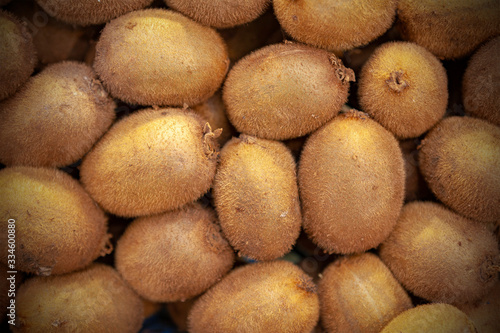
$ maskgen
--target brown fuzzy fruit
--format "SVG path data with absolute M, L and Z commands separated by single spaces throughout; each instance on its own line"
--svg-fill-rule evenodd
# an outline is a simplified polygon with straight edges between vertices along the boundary
M 445 69 L 438 59 L 431 53 L 417 44 L 405 42 L 390 42 L 379 46 L 364 65 L 359 80 L 359 88 L 358 92 L 359 102 L 363 110 L 369 114 L 377 121 L 399 138 L 409 138 L 418 137 L 437 123 L 445 114 L 448 100 L 447 79 Z
M 25 25 L 20 22 L 17 17 L 8 12 L 0 10 L 0 62 L 2 67 L 0 71 L 0 101 L 15 93 L 22 84 L 26 82 L 33 71 L 37 62 L 37 58 L 32 38 Z
M 229 122 L 222 99 L 222 95 L 220 91 L 214 94 L 214 95 L 204 102 L 196 105 L 192 107 L 193 111 L 203 117 L 210 125 L 214 129 L 222 128 L 222 133 L 218 139 L 221 146 L 222 146 L 236 134 L 234 127 Z
M 6 232 L 0 233 L 1 247 L 0 262 L 7 263 L 8 257 L 8 225 L 15 224 L 15 265 L 17 270 L 41 275 L 62 274 L 83 268 L 100 256 L 110 252 L 107 230 L 107 218 L 100 208 L 94 203 L 78 182 L 65 173 L 56 169 L 52 169 L 25 167 L 13 167 L 0 170 L 0 227 Z M 7 221 L 16 221 L 11 223 Z
M 200 23 L 206 25 L 216 28 L 229 28 L 238 25 L 248 23 L 254 20 L 263 13 L 271 0 L 248 0 L 244 1 L 236 0 L 165 0 L 165 3 L 171 8 L 182 13 L 187 16 Z
M 471 304 L 467 304 L 457 305 L 457 307 L 465 313 L 473 322 L 479 333 L 496 333 L 500 332 L 500 316 L 499 318 L 500 310 L 500 281 L 497 282 L 490 292 L 479 301 Z
M 274 261 L 251 264 L 235 269 L 198 299 L 191 310 L 188 319 L 189 332 L 194 333 L 236 332 L 240 333 L 269 332 L 308 333 L 315 327 L 319 316 L 319 304 L 315 285 L 310 277 L 292 263 L 283 261 Z
M 404 287 L 415 295 L 434 302 L 444 302 L 452 304 L 457 304 L 476 301 L 486 294 L 497 281 L 500 262 L 500 255 L 494 235 L 482 224 L 467 219 L 447 209 L 443 205 L 431 202 L 412 202 L 405 205 L 402 211 L 397 224 L 390 236 L 380 247 L 380 257 Z
M 338 1 L 327 1 L 305 0 L 298 1 L 288 0 L 274 0 L 273 4 L 276 15 L 283 29 L 298 41 L 318 47 L 330 50 L 347 50 L 357 46 L 367 44 L 389 29 L 395 18 L 397 0 L 382 0 L 368 1 L 364 0 Z
M 462 86 L 463 103 L 466 111 L 472 116 L 484 119 L 495 125 L 500 126 L 500 114 L 499 110 L 500 102 L 500 62 L 497 57 L 500 53 L 500 35 L 481 47 L 471 58 L 466 69 L 463 77 Z
M 103 2 L 91 0 L 36 0 L 37 3 L 50 15 L 61 21 L 71 24 L 86 26 L 87 25 L 103 24 L 110 20 L 123 15 L 129 12 L 135 11 L 145 7 L 151 4 L 154 0 L 130 0 L 126 1 L 116 0 L 108 0 Z
M 143 320 L 143 305 L 139 296 L 131 289 L 114 269 L 102 264 L 94 264 L 84 270 L 58 276 L 44 277 L 35 277 L 28 280 L 20 287 L 16 298 L 17 316 L 16 320 L 18 325 L 10 327 L 14 333 L 31 332 L 35 333 L 66 332 L 91 332 L 100 333 L 111 332 L 134 333 L 140 330 Z
M 223 98 L 226 105 L 229 119 L 238 131 L 250 135 L 266 139 L 281 140 L 302 136 L 313 131 L 337 115 L 348 96 L 349 82 L 354 80 L 354 72 L 343 66 L 339 59 L 326 51 L 294 43 L 285 43 L 267 46 L 251 53 L 236 63 L 229 73 L 224 85 Z
M 312 134 L 307 140 L 300 157 L 298 179 L 304 219 L 304 228 L 309 237 L 325 251 L 346 254 L 363 252 L 378 245 L 387 238 L 395 225 L 403 203 L 405 178 L 403 157 L 397 141 L 393 135 L 376 122 L 363 113 L 353 110 L 338 116 Z
M 500 220 L 500 127 L 491 124 L 483 120 L 467 117 L 450 117 L 441 121 L 433 130 L 428 133 L 422 143 L 419 154 L 420 168 L 430 188 L 439 200 L 463 216 L 479 221 L 490 222 L 496 222 Z
M 402 313 L 391 321 L 380 333 L 417 333 L 428 332 L 451 333 L 476 333 L 478 332 L 474 326 L 473 322 L 461 311 L 452 305 L 440 303 L 434 304 L 424 304 L 408 310 Z
M 204 208 L 199 204 L 185 206 L 179 210 L 168 212 L 164 214 L 139 218 L 130 225 L 119 240 L 116 248 L 115 261 L 117 269 L 123 277 L 138 294 L 149 300 L 157 302 L 171 302 L 188 299 L 203 292 L 223 277 L 232 267 L 234 260 L 234 252 L 221 234 L 214 212 L 208 208 Z
M 404 39 L 421 45 L 438 57 L 450 59 L 463 57 L 470 53 L 487 39 L 500 33 L 500 3 L 496 0 L 443 0 L 439 1 L 431 0 L 399 0 L 397 9 L 399 21 Z
M 146 105 L 168 105 L 172 106 L 193 105 L 200 103 L 212 96 L 222 83 L 228 68 L 229 62 L 225 43 L 214 29 L 200 24 L 176 12 L 162 9 L 150 9 L 136 11 L 122 16 L 108 23 L 103 30 L 96 47 L 95 69 L 112 95 L 128 103 Z
M 390 321 L 400 313 L 412 307 L 412 303 L 408 295 L 389 270 L 376 255 L 369 253 L 341 258 L 329 265 L 323 272 L 323 276 L 318 285 L 318 291 L 321 307 L 321 322 L 328 332 L 368 332 L 378 333 Z
M 210 126 L 195 113 L 179 109 L 171 108 L 169 109 L 146 109 L 138 111 L 116 123 L 83 159 L 80 175 L 83 185 L 95 200 L 105 209 L 116 215 L 130 217 L 155 214 L 175 209 L 183 205 L 194 201 L 204 194 L 210 187 L 215 174 L 219 146 L 217 140 L 221 130 L 212 132 Z
M 225 145 L 221 152 L 220 161 L 214 181 L 213 194 L 215 205 L 222 229 L 233 248 L 242 255 L 257 260 L 270 260 L 278 258 L 289 252 L 299 235 L 302 221 L 297 183 L 295 162 L 291 153 L 283 143 L 275 141 L 259 139 L 241 134 L 239 138 L 234 138 Z
M 22 165 L 51 167 L 68 165 L 77 161 L 84 156 L 109 127 L 115 118 L 114 108 L 115 104 L 96 77 L 91 67 L 82 63 L 72 62 L 62 62 L 48 67 L 35 76 L 31 77 L 28 81 L 14 96 L 0 103 L 0 161 L 7 165 Z

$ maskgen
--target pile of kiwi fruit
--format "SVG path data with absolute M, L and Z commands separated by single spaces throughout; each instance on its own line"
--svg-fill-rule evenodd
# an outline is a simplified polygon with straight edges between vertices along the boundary
M 1 332 L 145 332 L 170 329 L 176 332 L 275 332 L 298 333 L 343 332 L 500 332 L 500 2 L 496 0 L 378 0 L 328 1 L 306 0 L 106 0 L 0 0 L 0 308 Z M 15 257 L 9 234 L 15 222 Z M 15 302 L 15 321 L 4 311 Z M 15 271 L 15 281 L 6 279 Z

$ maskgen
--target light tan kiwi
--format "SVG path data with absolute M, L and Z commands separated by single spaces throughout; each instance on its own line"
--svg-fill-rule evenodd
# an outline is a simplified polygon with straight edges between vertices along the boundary
M 354 80 L 354 72 L 343 66 L 340 60 L 332 54 L 326 51 L 294 43 L 283 43 L 270 45 L 253 52 L 236 63 L 229 73 L 224 85 L 223 96 L 229 119 L 239 132 L 265 139 L 278 140 L 290 139 L 310 133 L 337 115 L 348 96 L 349 82 Z
M 460 58 L 469 54 L 487 39 L 500 33 L 500 3 L 496 0 L 446 0 L 442 1 L 426 0 L 399 0 L 397 8 L 399 23 L 401 27 L 403 38 L 409 41 L 414 42 L 424 47 L 438 57 L 447 59 Z
M 500 105 L 500 61 L 497 60 L 500 53 L 500 35 L 481 47 L 471 58 L 465 71 L 462 82 L 462 86 L 463 104 L 467 113 L 472 116 L 484 119 L 499 127 L 500 125 L 500 113 L 498 109 Z
M 223 277 L 232 267 L 234 260 L 234 252 L 222 235 L 216 219 L 215 212 L 208 208 L 204 208 L 199 204 L 194 205 L 187 205 L 178 210 L 159 215 L 137 218 L 127 229 L 118 242 L 115 257 L 115 264 L 119 272 L 138 294 L 149 300 L 157 302 L 171 302 L 189 299 L 203 292 Z
M 64 23 L 48 15 L 35 1 L 29 0 L 15 0 L 6 8 L 19 17 L 26 26 L 32 36 L 38 60 L 38 68 L 42 68 L 50 64 L 68 60 L 83 61 L 92 37 L 98 33 L 98 27 L 94 26 L 84 27 Z
M 261 139 L 241 134 L 240 137 L 231 139 L 222 149 L 219 163 L 213 186 L 213 198 L 222 229 L 232 247 L 241 255 L 258 260 L 270 260 L 278 258 L 289 252 L 299 235 L 302 221 L 297 183 L 295 160 L 289 150 L 282 142 Z
M 500 322 L 499 318 L 500 310 L 500 282 L 497 282 L 488 294 L 483 297 L 480 301 L 474 303 L 457 305 L 457 307 L 465 313 L 473 322 L 479 333 L 496 333 L 500 332 Z
M 445 333 L 476 333 L 478 332 L 474 326 L 473 322 L 461 311 L 452 305 L 439 303 L 433 304 L 424 304 L 408 310 L 402 313 L 391 321 L 380 333 L 398 333 L 402 332 L 409 333 L 434 332 Z
M 0 116 L 2 120 L 0 124 L 0 162 L 9 165 L 22 165 L 52 167 L 69 165 L 77 161 L 84 156 L 111 125 L 115 117 L 115 103 L 104 89 L 90 66 L 75 62 L 61 62 L 50 66 L 31 78 L 15 95 L 4 101 L 0 102 Z
M 300 196 L 302 204 L 304 229 L 311 239 L 325 251 L 345 254 L 360 253 L 377 246 L 387 238 L 395 225 L 403 203 L 405 178 L 403 157 L 397 141 L 392 134 L 362 112 L 352 110 L 336 117 L 308 137 L 300 157 L 298 177 Z
M 250 264 L 235 269 L 198 299 L 191 310 L 188 319 L 189 332 L 194 333 L 236 332 L 240 333 L 261 332 L 270 332 L 309 333 L 316 325 L 319 315 L 319 304 L 315 285 L 310 277 L 292 263 L 284 261 L 273 261 Z
M 444 67 L 434 55 L 419 45 L 407 42 L 389 42 L 378 47 L 363 66 L 359 80 L 358 98 L 362 109 L 399 138 L 413 138 L 421 135 L 437 123 L 445 114 L 448 100 L 447 77 Z
M 203 117 L 210 125 L 214 129 L 222 128 L 222 132 L 218 139 L 221 146 L 222 146 L 234 135 L 236 135 L 236 131 L 229 121 L 226 114 L 225 107 L 222 100 L 222 96 L 221 92 L 216 92 L 214 95 L 204 102 L 196 105 L 192 107 L 193 111 Z
M 107 232 L 107 218 L 100 208 L 96 205 L 76 180 L 60 170 L 28 167 L 13 167 L 0 170 L 0 227 L 6 232 L 0 233 L 1 246 L 0 261 L 6 265 L 8 258 L 8 221 L 15 221 L 15 266 L 17 270 L 40 275 L 60 274 L 70 272 L 85 267 L 98 257 L 110 253 L 109 236 Z
M 141 9 L 151 4 L 154 0 L 131 0 L 127 1 L 115 0 L 108 0 L 103 2 L 91 0 L 36 0 L 37 3 L 50 15 L 61 21 L 71 24 L 86 26 L 106 23 L 110 20 L 123 15 L 127 13 Z
M 386 324 L 403 311 L 413 307 L 411 300 L 406 292 L 389 270 L 377 256 L 371 253 L 343 257 L 330 264 L 322 274 L 322 278 L 318 285 L 318 292 L 321 308 L 321 322 L 328 332 L 368 332 L 378 333 Z
M 431 131 L 427 134 L 421 145 L 419 154 L 420 168 L 430 188 L 439 200 L 460 214 L 475 220 L 487 222 L 499 222 L 500 215 L 500 127 L 492 125 L 486 121 L 469 117 L 459 117 L 455 116 L 444 119 Z
M 273 4 L 276 15 L 281 25 L 285 31 L 298 41 L 318 47 L 330 50 L 346 50 L 366 44 L 375 39 L 389 29 L 393 22 L 396 14 L 396 0 L 384 0 L 368 1 L 364 0 L 342 1 L 326 1 L 304 0 L 299 1 L 291 0 L 274 0 Z
M 202 24 L 217 28 L 228 28 L 251 22 L 261 15 L 269 4 L 271 0 L 249 0 L 245 1 L 233 0 L 165 0 L 165 3 L 171 8 L 185 15 Z
M 430 202 L 416 202 L 405 204 L 394 230 L 389 237 L 380 247 L 380 257 L 404 287 L 415 295 L 430 301 L 457 304 L 476 301 L 486 294 L 498 280 L 498 273 L 500 269 L 500 255 L 495 237 L 483 224 L 467 219 L 449 210 L 441 204 Z
M 38 332 L 42 333 L 55 332 L 93 332 L 98 333 L 113 332 L 134 333 L 140 330 L 143 320 L 143 304 L 139 296 L 132 290 L 112 267 L 101 264 L 94 264 L 86 269 L 71 273 L 57 276 L 31 278 L 21 285 L 16 296 L 17 318 L 17 326 L 11 326 L 13 333 L 28 332 Z
M 83 159 L 80 174 L 83 185 L 95 200 L 106 210 L 116 215 L 127 217 L 156 214 L 175 209 L 183 205 L 194 201 L 208 191 L 215 175 L 219 145 L 216 138 L 220 135 L 220 129 L 212 132 L 210 127 L 198 114 L 180 109 L 171 108 L 169 109 L 144 109 L 134 113 L 116 123 Z
M 96 46 L 96 57 L 94 63 L 94 68 L 112 95 L 128 103 L 144 105 L 168 105 L 172 106 L 193 105 L 203 102 L 215 93 L 222 83 L 229 65 L 229 61 L 225 43 L 214 29 L 200 24 L 174 11 L 162 9 L 148 9 L 133 12 L 122 16 L 108 23 L 103 30 Z
M 4 99 L 13 94 L 26 82 L 34 70 L 37 60 L 35 49 L 32 38 L 26 26 L 21 23 L 18 18 L 8 12 L 0 10 L 0 62 L 2 66 L 0 73 L 0 100 Z

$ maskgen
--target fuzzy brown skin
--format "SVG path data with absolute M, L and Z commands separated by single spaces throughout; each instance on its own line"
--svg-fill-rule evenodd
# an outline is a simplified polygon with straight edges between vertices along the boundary
M 463 216 L 476 220 L 486 222 L 500 222 L 500 128 L 480 119 L 465 117 L 451 117 L 443 120 L 431 131 L 427 135 L 423 141 L 419 152 L 420 168 L 430 188 L 439 200 Z
M 445 114 L 448 100 L 447 79 L 446 71 L 441 63 L 434 55 L 417 44 L 406 42 L 389 42 L 378 47 L 363 66 L 359 80 L 358 97 L 362 110 L 369 114 L 397 137 L 402 139 L 418 137 L 437 123 Z
M 261 15 L 265 11 L 271 0 L 248 0 L 244 1 L 236 0 L 165 0 L 165 3 L 171 8 L 176 10 L 198 22 L 205 25 L 211 26 L 215 28 L 228 28 L 251 22 Z
M 297 183 L 295 160 L 289 150 L 282 142 L 259 139 L 250 136 L 242 135 L 238 138 L 234 138 L 227 143 L 222 150 L 219 164 L 213 187 L 213 195 L 222 230 L 228 239 L 232 247 L 241 255 L 258 260 L 270 260 L 278 258 L 289 252 L 299 235 L 302 221 Z
M 204 26 L 174 11 L 161 9 L 150 9 L 136 11 L 122 16 L 108 23 L 103 30 L 96 47 L 95 69 L 112 95 L 128 103 L 144 105 L 168 105 L 172 106 L 193 105 L 203 102 L 215 93 L 222 83 L 228 68 L 229 62 L 225 43 L 214 29 Z
M 446 0 L 442 1 L 426 0 L 398 0 L 398 18 L 404 39 L 421 45 L 438 57 L 449 59 L 460 58 L 469 54 L 487 39 L 500 33 L 500 3 L 496 0 Z
M 388 269 L 376 255 L 369 253 L 364 254 L 341 258 L 329 265 L 323 272 L 323 276 L 318 285 L 318 292 L 321 308 L 321 321 L 327 332 L 378 333 L 386 324 L 400 313 L 414 306 L 406 292 Z
M 472 57 L 469 62 L 463 77 L 462 86 L 463 103 L 466 111 L 472 116 L 484 119 L 495 125 L 500 126 L 500 113 L 498 109 L 500 105 L 500 63 L 497 58 L 500 53 L 500 36 L 490 41 L 479 49 Z
M 0 101 L 14 94 L 28 79 L 34 70 L 37 60 L 36 53 L 32 38 L 26 26 L 21 23 L 18 18 L 6 11 L 0 10 L 0 62 L 2 66 L 0 73 Z
M 306 0 L 297 1 L 293 0 L 274 0 L 273 4 L 275 13 L 283 29 L 298 41 L 318 47 L 330 50 L 346 50 L 369 43 L 389 29 L 393 22 L 396 14 L 396 0 L 382 0 L 368 1 L 364 0 L 342 1 L 328 1 Z
M 192 107 L 193 111 L 201 116 L 207 121 L 213 129 L 222 128 L 222 133 L 218 139 L 221 146 L 223 146 L 227 141 L 231 139 L 233 135 L 236 135 L 236 131 L 229 121 L 226 114 L 225 107 L 222 100 L 222 96 L 221 92 L 214 93 L 214 95 L 204 102 L 196 105 Z
M 85 157 L 82 163 L 80 175 L 84 187 L 103 208 L 116 215 L 128 217 L 156 214 L 175 209 L 183 205 L 194 201 L 204 194 L 210 187 L 215 174 L 219 145 L 216 138 L 220 135 L 220 130 L 212 132 L 209 125 L 197 114 L 184 110 L 172 108 L 170 109 L 147 109 L 141 110 L 118 122 L 112 127 Z
M 467 304 L 457 305 L 458 308 L 468 315 L 480 333 L 496 333 L 500 332 L 500 322 L 499 318 L 500 310 L 500 282 L 497 282 L 491 291 L 479 301 L 471 304 Z
M 117 269 L 123 277 L 138 294 L 149 300 L 157 302 L 171 302 L 189 299 L 203 292 L 223 277 L 232 267 L 234 260 L 234 252 L 222 235 L 216 220 L 215 212 L 208 208 L 204 208 L 199 204 L 185 206 L 178 210 L 159 215 L 139 218 L 130 225 L 118 242 L 115 257 L 115 261 Z
M 303 45 L 292 43 L 284 43 L 267 46 L 251 53 L 236 63 L 229 73 L 224 85 L 223 96 L 229 119 L 238 131 L 247 134 L 266 139 L 277 140 L 291 139 L 310 133 L 325 123 L 337 114 L 347 99 L 349 87 L 349 81 L 354 81 L 354 72 L 343 66 L 340 60 L 328 52 Z
M 62 62 L 48 67 L 35 76 L 31 77 L 25 85 L 12 97 L 0 103 L 0 116 L 2 120 L 0 124 L 0 162 L 9 165 L 22 165 L 52 167 L 64 166 L 75 162 L 84 156 L 111 125 L 115 117 L 115 103 L 104 89 L 90 66 L 75 62 Z
M 26 23 L 28 29 L 32 36 L 38 60 L 38 68 L 42 68 L 49 64 L 55 63 L 68 60 L 83 61 L 86 53 L 90 45 L 90 40 L 98 31 L 98 27 L 93 26 L 87 27 L 83 27 L 72 25 L 59 21 L 45 13 L 37 3 L 31 0 L 16 0 L 6 8 Z
M 56 169 L 51 169 L 27 167 L 13 167 L 0 170 L 0 226 L 6 231 L 9 218 L 15 220 L 16 240 L 16 260 L 15 265 L 17 270 L 40 275 L 61 274 L 83 268 L 100 256 L 110 252 L 107 230 L 107 218 L 103 212 L 92 200 L 78 182 L 65 173 Z M 7 231 L 0 234 L 1 247 L 0 262 L 7 263 L 8 256 Z
M 397 141 L 393 135 L 376 122 L 363 113 L 354 110 L 338 116 L 310 136 L 306 142 L 299 161 L 298 179 L 304 219 L 304 228 L 309 237 L 325 251 L 346 254 L 363 252 L 378 245 L 387 238 L 395 225 L 403 203 L 405 178 L 403 157 Z
M 391 321 L 380 333 L 399 333 L 403 332 L 408 333 L 434 332 L 445 333 L 476 333 L 478 332 L 470 319 L 461 311 L 452 305 L 440 303 L 434 304 L 424 304 L 408 310 L 402 313 Z
M 144 320 L 142 300 L 125 282 L 113 268 L 102 264 L 94 264 L 84 270 L 59 276 L 43 277 L 35 277 L 28 280 L 19 288 L 16 300 L 17 316 L 16 320 L 19 325 L 10 326 L 14 333 L 29 332 L 38 332 L 42 333 L 55 332 L 92 332 L 99 333 L 112 332 L 135 333 L 139 331 Z
M 497 281 L 500 262 L 500 255 L 494 235 L 482 224 L 467 219 L 449 210 L 440 204 L 431 202 L 412 202 L 405 205 L 402 211 L 397 224 L 390 236 L 380 247 L 380 257 L 404 287 L 415 295 L 434 302 L 444 302 L 452 304 L 457 304 L 476 301 L 486 294 Z
M 37 3 L 50 15 L 61 21 L 71 24 L 79 25 L 83 26 L 101 24 L 105 23 L 115 18 L 130 12 L 138 10 L 150 5 L 154 0 L 126 0 L 128 1 L 114 0 L 99 1 L 89 0 L 36 0 Z
M 432 193 L 428 187 L 423 176 L 420 171 L 418 157 L 418 147 L 421 142 L 417 139 L 410 139 L 408 140 L 399 141 L 399 144 L 402 151 L 405 164 L 405 174 L 406 178 L 405 185 L 405 200 L 406 202 L 418 200 L 432 199 Z
M 240 333 L 267 332 L 310 333 L 316 324 L 319 316 L 319 303 L 315 285 L 310 277 L 292 263 L 283 261 L 273 261 L 251 264 L 235 269 L 196 301 L 188 317 L 189 332 L 194 333 L 236 332 Z

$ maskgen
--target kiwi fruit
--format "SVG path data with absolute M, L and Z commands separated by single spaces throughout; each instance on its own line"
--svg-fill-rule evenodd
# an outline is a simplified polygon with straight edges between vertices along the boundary
M 396 0 L 378 0 L 374 1 L 358 0 L 340 2 L 336 1 L 326 1 L 304 0 L 300 1 L 286 0 L 274 0 L 273 5 L 276 15 L 283 29 L 295 40 L 321 48 L 332 50 L 346 50 L 366 44 L 380 36 L 391 27 L 396 15 Z
M 17 315 L 17 326 L 11 326 L 13 333 L 28 332 L 93 332 L 97 333 L 112 332 L 134 333 L 140 330 L 143 320 L 143 305 L 139 296 L 132 290 L 112 267 L 96 263 L 83 270 L 63 275 L 44 277 L 32 277 L 19 287 L 16 299 Z
M 377 246 L 388 237 L 395 225 L 403 203 L 405 178 L 403 157 L 397 141 L 392 134 L 364 113 L 352 109 L 336 117 L 309 136 L 302 151 L 299 162 L 298 179 L 302 208 L 304 229 L 313 242 L 329 253 L 339 253 L 343 254 L 360 253 Z
M 495 285 L 487 295 L 483 297 L 480 301 L 473 303 L 458 305 L 456 306 L 465 313 L 472 320 L 479 333 L 496 333 L 500 332 L 500 322 L 499 318 L 500 310 L 500 282 L 497 281 Z
M 445 114 L 448 100 L 447 77 L 444 67 L 434 55 L 419 45 L 407 42 L 389 42 L 378 47 L 363 66 L 359 80 L 358 98 L 362 109 L 399 138 L 413 138 L 421 135 L 437 123 Z
M 27 167 L 8 167 L 0 170 L 0 225 L 3 230 L 8 230 L 8 220 L 15 220 L 16 244 L 15 252 L 16 256 L 16 269 L 22 271 L 39 275 L 62 274 L 83 268 L 102 255 L 108 254 L 111 250 L 109 246 L 109 236 L 107 232 L 107 218 L 103 212 L 92 200 L 77 181 L 62 171 L 55 169 Z M 1 244 L 0 262 L 7 264 L 8 244 L 7 232 L 2 232 L 0 236 Z
M 421 145 L 419 153 L 420 169 L 429 187 L 439 200 L 461 215 L 476 220 L 486 222 L 498 222 L 500 217 L 500 128 L 483 120 L 469 117 L 452 116 L 443 120 L 427 134 Z
M 403 39 L 419 44 L 441 59 L 452 59 L 464 57 L 473 51 L 487 39 L 500 33 L 500 3 L 496 0 L 446 0 L 442 1 L 426 0 L 399 0 L 397 6 L 398 18 L 402 33 Z
M 380 257 L 404 287 L 415 295 L 430 301 L 457 304 L 477 301 L 489 291 L 498 280 L 498 273 L 500 269 L 500 255 L 495 236 L 482 224 L 465 218 L 455 213 L 438 203 L 414 201 L 405 205 L 394 230 L 386 241 L 381 244 L 379 251 Z
M 37 62 L 37 58 L 32 38 L 26 26 L 21 23 L 17 17 L 6 11 L 0 10 L 0 63 L 2 63 L 2 69 L 0 72 L 0 101 L 15 93 L 23 83 L 25 83 L 33 72 Z
M 399 145 L 402 151 L 405 164 L 405 174 L 406 178 L 405 185 L 405 201 L 408 202 L 418 200 L 429 200 L 433 198 L 432 193 L 428 187 L 420 171 L 418 157 L 418 148 L 420 144 L 420 140 L 416 139 L 408 139 L 406 140 L 399 141 Z
M 245 1 L 233 0 L 165 0 L 165 3 L 171 8 L 179 12 L 202 24 L 216 28 L 228 28 L 251 22 L 261 15 L 269 4 L 271 0 L 249 0 Z
M 330 264 L 322 273 L 322 278 L 318 285 L 318 293 L 321 307 L 321 322 L 328 332 L 368 332 L 379 333 L 384 326 L 401 312 L 413 307 L 412 303 L 408 295 L 389 270 L 377 256 L 371 253 L 366 253 L 351 256 L 343 257 Z
M 2 120 L 0 124 L 0 162 L 9 165 L 23 165 L 48 167 L 63 166 L 71 164 L 83 157 L 110 126 L 115 118 L 115 103 L 104 89 L 90 66 L 81 63 L 73 62 L 62 62 L 51 65 L 33 77 L 12 97 L 0 103 L 0 116 Z
M 59 20 L 71 24 L 85 26 L 90 25 L 103 24 L 110 20 L 130 12 L 138 10 L 150 5 L 154 0 L 129 0 L 125 2 L 118 0 L 112 0 L 101 3 L 100 1 L 88 0 L 35 0 L 42 7 L 45 12 Z
M 91 40 L 98 31 L 98 27 L 94 26 L 84 27 L 64 23 L 48 15 L 42 9 L 37 3 L 31 0 L 16 0 L 9 5 L 6 9 L 18 16 L 27 27 L 32 36 L 38 60 L 37 68 L 42 68 L 50 64 L 68 60 L 79 61 L 83 61 Z
M 204 208 L 199 204 L 185 206 L 178 210 L 157 215 L 138 218 L 130 224 L 119 240 L 116 248 L 115 261 L 116 268 L 133 289 L 140 295 L 146 299 L 157 302 L 171 302 L 185 300 L 200 294 L 223 277 L 232 267 L 234 260 L 234 252 L 221 234 L 214 212 L 208 208 Z
M 445 333 L 478 333 L 473 323 L 467 315 L 452 305 L 441 303 L 429 304 L 420 305 L 414 308 L 407 310 L 396 317 L 380 332 L 383 333 L 398 333 L 402 332 L 409 333 L 434 332 Z
M 297 183 L 295 161 L 289 149 L 281 142 L 256 138 L 251 136 L 240 135 L 240 137 L 231 139 L 222 149 L 213 187 L 213 198 L 222 229 L 232 247 L 245 257 L 257 260 L 270 260 L 278 258 L 289 252 L 299 235 L 302 221 Z
M 188 317 L 189 333 L 234 332 L 242 333 L 259 332 L 270 332 L 309 333 L 315 327 L 319 317 L 319 303 L 315 285 L 310 277 L 294 264 L 284 261 L 273 261 L 249 264 L 235 269 L 200 297 L 193 306 Z
M 212 131 L 209 125 L 198 115 L 189 111 L 175 108 L 157 109 L 142 109 L 122 119 L 115 124 L 83 159 L 80 170 L 81 182 L 94 199 L 106 210 L 118 216 L 129 217 L 156 214 L 172 210 L 196 200 L 210 189 L 215 174 L 219 146 L 217 138 L 222 130 Z
M 217 91 L 214 95 L 204 102 L 196 105 L 191 108 L 196 113 L 200 115 L 209 123 L 212 128 L 216 129 L 221 128 L 222 132 L 218 139 L 221 146 L 223 146 L 236 132 L 234 128 L 229 121 L 226 114 L 225 107 L 222 100 L 222 95 L 220 91 Z
M 348 96 L 349 82 L 354 80 L 354 72 L 343 66 L 341 60 L 334 55 L 326 51 L 294 43 L 282 43 L 267 46 L 253 52 L 236 63 L 229 73 L 224 85 L 223 96 L 229 119 L 239 132 L 265 139 L 282 140 L 298 137 L 310 133 L 337 115 Z
M 497 58 L 500 53 L 500 35 L 481 47 L 471 58 L 465 71 L 462 82 L 463 105 L 469 115 L 487 120 L 496 126 L 500 126 L 500 113 L 498 110 L 500 103 L 500 63 Z
M 128 103 L 146 105 L 181 106 L 185 104 L 189 106 L 203 102 L 215 93 L 222 83 L 229 65 L 226 44 L 214 29 L 200 24 L 174 11 L 162 9 L 145 9 L 126 14 L 108 23 L 103 30 L 96 46 L 96 56 L 94 62 L 94 68 L 112 95 Z

